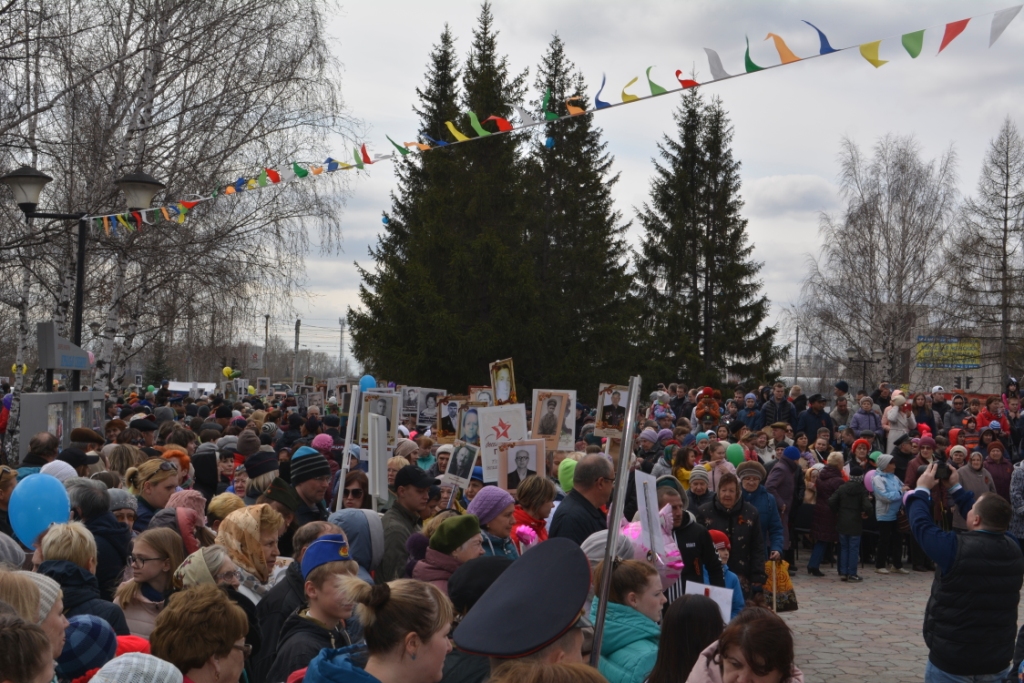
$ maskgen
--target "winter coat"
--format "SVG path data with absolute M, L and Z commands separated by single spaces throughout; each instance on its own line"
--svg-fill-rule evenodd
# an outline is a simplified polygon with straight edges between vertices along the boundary
M 849 409 L 849 403 L 845 414 L 841 414 L 837 408 L 832 410 L 829 414 L 836 430 L 837 430 L 841 427 L 848 427 L 856 412 Z
M 141 533 L 147 529 L 153 517 L 159 509 L 154 508 L 140 496 L 136 496 L 137 504 L 136 519 L 133 525 L 134 532 Z
M 909 433 L 912 429 L 916 428 L 916 421 L 911 411 L 902 410 L 895 406 L 891 406 L 884 411 L 883 415 L 889 426 L 889 430 L 887 433 L 887 447 L 890 451 L 894 446 L 896 440 L 901 436 Z
M 776 422 L 786 422 L 792 425 L 796 425 L 796 412 L 792 404 L 787 399 L 777 403 L 773 398 L 764 404 L 762 408 L 763 423 L 765 426 L 770 425 Z
M 794 428 L 794 433 L 801 432 L 807 435 L 810 440 L 816 437 L 818 430 L 822 428 L 828 428 L 829 432 L 829 441 L 831 442 L 835 431 L 831 416 L 824 410 L 818 413 L 809 409 L 801 413 Z
M 744 593 L 748 594 L 750 584 L 763 585 L 766 579 L 765 568 L 766 554 L 759 516 L 755 507 L 741 499 L 737 501 L 731 509 L 726 509 L 716 496 L 713 501 L 700 507 L 697 517 L 699 522 L 709 529 L 714 529 L 724 533 L 730 538 L 731 550 L 728 565 L 744 585 Z
M 722 566 L 708 531 L 703 525 L 697 523 L 697 517 L 692 513 L 685 510 L 680 526 L 673 529 L 673 534 L 680 552 L 683 564 L 680 581 L 710 582 L 705 576 L 711 576 L 710 583 L 719 586 L 724 585 Z M 686 586 L 680 586 L 680 596 Z
M 738 412 L 738 419 L 744 423 L 751 431 L 759 431 L 765 426 L 764 421 L 764 417 L 761 411 L 757 408 L 747 409 L 745 407 Z
M 266 679 L 270 683 L 278 683 L 286 680 L 293 672 L 307 667 L 323 648 L 333 649 L 350 645 L 349 637 L 342 628 L 329 629 L 307 615 L 305 609 L 300 609 L 290 614 L 284 622 L 277 648 L 277 652 Z
M 718 484 L 725 473 L 735 474 L 736 470 L 735 466 L 727 460 L 723 459 L 716 464 L 712 464 L 708 463 L 709 481 L 708 490 L 713 492 L 717 490 Z
M 766 480 L 765 489 L 774 496 L 779 515 L 783 533 L 783 549 L 790 549 L 789 521 L 795 508 L 798 504 L 802 504 L 803 492 L 803 471 L 797 461 L 782 458 L 773 465 Z
M 554 514 L 549 533 L 550 538 L 561 537 L 568 538 L 580 545 L 593 533 L 607 529 L 606 515 L 593 505 L 584 496 L 573 488 L 559 505 Z
M 408 552 L 406 548 L 406 542 L 411 535 L 420 530 L 420 519 L 418 514 L 413 513 L 396 503 L 384 516 L 382 520 L 384 535 L 384 553 L 380 569 L 376 577 L 378 581 L 386 582 L 404 577 L 405 566 L 408 559 Z
M 1010 424 L 1005 414 L 1001 415 L 997 417 L 986 408 L 983 408 L 978 415 L 978 421 L 979 427 L 988 425 L 994 421 L 1000 423 L 1000 432 L 1009 434 L 1010 430 Z
M 943 424 L 945 429 L 962 428 L 965 421 L 970 414 L 967 410 L 957 411 L 951 408 L 943 415 Z
M 711 417 L 713 425 L 717 426 L 720 419 L 720 407 L 717 401 L 712 397 L 707 397 L 699 400 L 694 410 L 698 422 L 703 422 L 705 417 Z
M 101 598 L 96 577 L 88 571 L 69 561 L 61 560 L 50 560 L 42 563 L 39 568 L 39 573 L 49 577 L 60 584 L 63 597 L 64 613 L 66 617 L 85 615 L 92 615 L 107 621 L 118 635 L 131 635 L 123 610 L 119 606 Z
M 989 457 L 985 459 L 983 464 L 985 468 L 992 476 L 995 487 L 996 493 L 1008 501 L 1010 500 L 1010 485 L 1014 467 L 1005 456 L 1005 453 L 998 463 Z
M 288 616 L 305 603 L 304 582 L 299 562 L 293 562 L 286 569 L 279 581 L 256 605 L 257 620 L 261 628 L 262 647 L 252 660 L 254 675 L 254 683 L 264 683 L 266 676 L 274 662 L 284 623 Z
M 695 665 L 684 683 L 722 683 L 723 679 L 720 664 L 715 662 L 718 649 L 718 641 L 715 641 L 701 652 Z M 790 677 L 782 679 L 782 683 L 804 683 L 804 678 L 802 673 L 795 665 Z
M 131 635 L 143 637 L 148 639 L 155 626 L 156 619 L 166 604 L 166 599 L 155 601 L 147 598 L 142 591 L 138 591 L 133 601 L 122 607 Z
M 657 659 L 660 630 L 658 624 L 632 607 L 608 601 L 598 670 L 611 683 L 643 683 L 653 668 Z M 595 623 L 598 605 L 595 600 L 591 612 L 591 621 Z
M 461 563 L 453 557 L 432 548 L 428 548 L 425 555 L 424 559 L 416 563 L 411 574 L 411 578 L 433 584 L 447 595 L 448 591 L 448 580 Z
M 874 491 L 876 520 L 880 522 L 888 522 L 895 521 L 902 503 L 902 488 L 903 484 L 894 473 L 876 472 L 872 483 Z
M 862 514 L 870 515 L 872 509 L 867 490 L 863 483 L 863 477 L 856 477 L 838 488 L 828 500 L 830 509 L 837 517 L 836 528 L 839 534 L 849 536 L 860 536 L 863 532 L 863 521 Z
M 132 530 L 121 523 L 109 511 L 83 523 L 93 535 L 97 548 L 97 556 L 96 579 L 98 583 L 101 599 L 112 600 L 115 591 L 120 582 L 125 569 L 132 539 Z
M 829 505 L 829 500 L 832 496 L 844 482 L 841 471 L 835 467 L 827 465 L 820 472 L 816 485 L 816 499 L 811 528 L 812 538 L 816 541 L 835 542 L 839 540 L 836 526 L 837 520 Z
M 1012 509 L 1012 515 L 1009 530 L 1018 540 L 1024 538 L 1024 461 L 1014 466 L 1010 487 L 1010 501 Z
M 755 491 L 751 492 L 743 490 L 742 495 L 744 501 L 754 506 L 758 511 L 762 531 L 764 535 L 764 542 L 766 555 L 774 551 L 782 552 L 784 548 L 785 538 L 778 506 L 774 497 L 769 493 L 764 485 L 759 485 Z
M 484 556 L 498 556 L 505 557 L 511 560 L 518 559 L 519 554 L 513 541 L 509 538 L 500 538 L 483 529 L 482 528 L 481 533 L 483 542 Z
M 350 550 L 350 557 L 358 563 L 358 577 L 369 583 L 374 583 L 371 573 L 377 570 L 384 555 L 384 537 L 383 526 L 380 515 L 371 510 L 355 509 L 342 509 L 330 515 L 329 522 L 342 528 L 347 537 Z
M 738 577 L 726 566 L 724 569 L 724 587 L 733 590 L 730 618 L 730 620 L 735 618 L 744 607 L 746 603 Z M 704 585 L 711 585 L 709 579 L 708 572 L 704 568 Z
M 880 439 L 884 439 L 885 434 L 881 422 L 880 416 L 872 410 L 865 410 L 861 407 L 852 417 L 848 426 L 859 438 L 862 431 L 871 431 Z
M 688 491 L 688 498 L 689 502 L 687 510 L 697 516 L 700 508 L 700 507 L 714 500 L 714 494 L 709 488 L 703 495 L 698 496 L 691 491 Z

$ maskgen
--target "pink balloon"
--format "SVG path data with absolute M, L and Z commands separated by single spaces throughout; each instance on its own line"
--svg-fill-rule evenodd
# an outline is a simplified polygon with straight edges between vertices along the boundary
M 873 479 L 876 474 L 876 470 L 870 470 L 865 474 L 864 481 L 865 486 L 868 491 L 873 493 Z

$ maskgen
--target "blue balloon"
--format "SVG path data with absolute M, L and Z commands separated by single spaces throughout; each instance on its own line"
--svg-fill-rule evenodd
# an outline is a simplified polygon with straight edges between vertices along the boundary
M 377 388 L 377 383 L 372 375 L 367 374 L 362 377 L 359 382 L 360 391 L 365 392 L 369 390 Z
M 38 535 L 52 524 L 68 522 L 70 515 L 70 501 L 65 488 L 59 480 L 48 474 L 35 473 L 26 477 L 16 485 L 9 501 L 9 517 L 14 533 L 23 544 L 30 547 Z

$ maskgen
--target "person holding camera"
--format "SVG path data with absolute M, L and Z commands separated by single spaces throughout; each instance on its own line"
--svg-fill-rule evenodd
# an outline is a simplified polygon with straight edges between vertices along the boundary
M 905 500 L 914 540 L 938 566 L 925 613 L 923 632 L 929 655 L 924 677 L 925 683 L 1004 681 L 1012 666 L 1021 586 L 1024 582 L 1024 556 L 1016 540 L 1007 533 L 1013 511 L 1009 503 L 997 494 L 987 493 L 975 499 L 974 494 L 960 485 L 957 470 L 948 467 L 948 494 L 967 521 L 967 531 L 959 534 L 940 529 L 933 520 L 931 491 L 939 485 L 940 463 L 933 461 L 917 479 L 917 487 L 906 495 Z

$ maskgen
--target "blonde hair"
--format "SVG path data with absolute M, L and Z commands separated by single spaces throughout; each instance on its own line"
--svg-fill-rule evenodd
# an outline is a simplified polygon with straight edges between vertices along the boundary
M 18 571 L 5 571 L 0 573 L 0 599 L 13 607 L 21 618 L 33 624 L 40 623 L 39 615 L 41 598 L 39 589 L 33 580 L 28 578 L 26 574 Z
M 518 659 L 505 661 L 495 669 L 489 679 L 489 683 L 607 683 L 607 679 L 595 668 L 583 663 L 562 662 L 555 664 L 537 660 Z
M 826 461 L 828 465 L 841 469 L 843 466 L 845 461 L 844 456 L 841 452 L 831 452 L 828 456 Z
M 646 587 L 651 576 L 657 576 L 658 572 L 651 564 L 638 560 L 626 560 L 620 561 L 613 557 L 612 564 L 612 577 L 608 600 L 620 604 L 626 604 L 626 598 L 629 593 L 642 593 Z M 593 586 L 602 586 L 605 565 L 603 559 L 593 571 Z
M 385 654 L 398 647 L 408 633 L 415 633 L 425 642 L 452 622 L 454 614 L 452 605 L 448 597 L 432 584 L 410 579 L 403 579 L 372 585 L 353 577 L 343 577 L 343 590 L 356 605 L 356 611 L 363 628 L 368 651 L 371 656 Z
M 522 480 L 516 490 L 516 496 L 521 507 L 528 512 L 539 510 L 542 505 L 554 501 L 557 493 L 554 483 L 545 476 L 537 475 L 531 475 Z
M 442 522 L 452 517 L 459 516 L 458 511 L 449 509 L 440 511 L 424 523 L 422 532 L 429 540 Z
M 564 459 L 568 460 L 572 460 L 578 463 L 586 457 L 587 453 L 579 451 L 574 451 L 567 454 Z
M 96 561 L 98 556 L 97 546 L 93 534 L 80 522 L 71 522 L 63 524 L 56 524 L 50 527 L 41 544 L 41 550 L 44 561 L 55 560 L 66 560 L 84 569 L 88 569 L 91 561 Z
M 137 496 L 142 494 L 144 485 L 148 483 L 157 484 L 169 478 L 179 476 L 179 469 L 172 467 L 168 469 L 161 469 L 161 465 L 167 461 L 161 458 L 155 458 L 147 460 L 136 467 L 129 468 L 125 474 L 125 482 L 130 493 Z
M 139 467 L 147 458 L 138 448 L 132 445 L 124 444 L 120 444 L 113 447 L 108 458 L 108 470 L 117 474 L 124 478 L 126 473 L 129 469 Z
M 239 509 L 246 507 L 244 500 L 236 494 L 226 492 L 214 496 L 210 501 L 207 507 L 207 518 L 211 525 L 213 521 L 222 521 L 233 512 Z
M 160 557 L 170 561 L 170 567 L 168 571 L 169 578 L 173 581 L 173 575 L 184 560 L 184 546 L 182 538 L 178 533 L 168 528 L 157 528 L 144 531 L 135 540 L 135 547 L 142 543 L 148 546 Z M 133 580 L 122 583 L 117 589 L 113 602 L 123 609 L 135 602 L 141 593 L 141 584 Z
M 274 470 L 260 475 L 255 478 L 250 478 L 246 485 L 246 494 L 251 497 L 255 498 L 265 493 L 271 484 L 279 475 L 279 470 Z
M 389 458 L 387 462 L 387 466 L 390 467 L 393 465 L 398 465 L 399 468 L 407 466 L 411 464 L 407 458 L 399 456 L 394 456 Z

